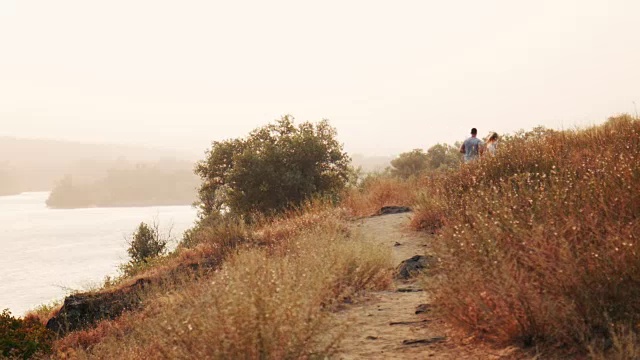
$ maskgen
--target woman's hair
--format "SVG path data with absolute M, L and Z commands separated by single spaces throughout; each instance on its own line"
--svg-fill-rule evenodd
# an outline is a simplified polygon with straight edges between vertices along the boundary
M 489 138 L 488 141 L 493 142 L 493 141 L 497 141 L 499 136 L 498 135 L 495 131 Z

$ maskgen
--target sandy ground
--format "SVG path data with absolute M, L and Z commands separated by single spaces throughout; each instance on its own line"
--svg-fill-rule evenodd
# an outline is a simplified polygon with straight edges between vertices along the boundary
M 452 332 L 445 322 L 429 310 L 430 294 L 421 288 L 421 281 L 428 281 L 428 277 L 420 280 L 395 281 L 392 290 L 370 293 L 361 301 L 344 309 L 336 314 L 339 321 L 347 321 L 353 326 L 341 345 L 338 359 L 493 359 L 513 359 L 524 358 L 516 349 L 493 349 L 486 345 L 462 339 L 458 336 L 452 336 Z M 411 214 L 404 213 L 367 218 L 358 221 L 354 226 L 363 234 L 365 239 L 379 245 L 391 248 L 395 265 L 415 255 L 429 254 L 430 236 L 409 230 L 408 225 Z M 416 314 L 416 309 L 423 303 L 427 312 Z

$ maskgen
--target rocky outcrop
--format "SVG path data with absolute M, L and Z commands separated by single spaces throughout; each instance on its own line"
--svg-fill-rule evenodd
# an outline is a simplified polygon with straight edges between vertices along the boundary
M 103 319 L 113 319 L 120 315 L 123 311 L 138 308 L 141 304 L 141 293 L 146 286 L 150 284 L 150 280 L 144 279 L 139 279 L 134 283 L 124 288 L 114 291 L 98 293 L 88 293 L 71 295 L 65 298 L 63 305 L 56 315 L 47 322 L 46 327 L 51 330 L 60 335 L 85 328 L 94 324 Z
M 162 274 L 157 274 L 138 279 L 131 284 L 114 289 L 99 292 L 75 294 L 66 297 L 60 310 L 47 322 L 46 327 L 59 335 L 63 335 L 69 332 L 84 329 L 94 325 L 102 320 L 116 318 L 126 311 L 142 308 L 145 293 L 152 286 L 167 286 L 184 276 L 198 276 L 217 267 L 221 262 L 221 256 L 214 256 L 194 262 L 180 264 Z

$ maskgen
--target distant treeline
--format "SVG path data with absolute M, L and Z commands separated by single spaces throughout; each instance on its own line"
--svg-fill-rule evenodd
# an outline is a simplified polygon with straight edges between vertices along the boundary
M 107 169 L 131 167 L 135 163 L 155 163 L 160 161 L 166 163 L 168 167 L 174 168 L 172 163 L 189 162 L 189 167 L 197 160 L 198 156 L 194 154 L 184 153 L 170 149 L 154 149 L 137 146 L 79 143 L 73 142 L 39 139 L 22 139 L 0 136 L 0 195 L 10 195 L 32 191 L 49 191 L 67 174 L 71 175 L 75 183 L 81 182 L 85 183 L 94 182 L 107 176 Z M 189 168 L 188 173 L 193 170 Z
M 10 195 L 14 195 L 20 193 L 21 191 L 18 180 L 6 168 L 6 164 L 0 164 L 0 196 Z
M 72 175 L 65 176 L 53 189 L 46 203 L 49 207 L 58 208 L 133 206 L 172 205 L 190 205 L 197 199 L 196 189 L 200 180 L 193 173 L 190 166 L 184 166 L 177 168 L 166 168 L 159 164 L 139 164 L 132 167 L 108 170 L 105 177 L 91 182 L 77 182 Z

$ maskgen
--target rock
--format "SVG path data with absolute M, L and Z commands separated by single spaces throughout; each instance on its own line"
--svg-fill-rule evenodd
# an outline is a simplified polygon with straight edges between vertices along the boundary
M 397 247 L 402 245 L 403 244 L 396 241 L 394 245 L 394 247 Z
M 140 291 L 151 282 L 146 279 L 140 279 L 133 284 L 117 291 L 98 293 L 88 293 L 71 295 L 65 298 L 62 308 L 47 322 L 46 327 L 59 335 L 63 335 L 69 332 L 79 330 L 94 324 L 103 319 L 113 319 L 120 315 L 123 311 L 138 308 L 141 304 Z
M 446 340 L 446 337 L 442 336 L 431 337 L 433 338 L 423 339 L 413 339 L 403 340 L 403 345 L 428 345 L 444 341 Z
M 413 325 L 417 324 L 426 323 L 430 321 L 431 320 L 425 319 L 421 320 L 415 321 L 404 321 L 390 322 L 389 324 L 390 326 L 397 325 Z
M 46 327 L 59 335 L 63 335 L 69 332 L 84 329 L 91 326 L 104 319 L 114 319 L 119 316 L 125 311 L 137 309 L 142 307 L 142 295 L 149 286 L 167 286 L 183 276 L 193 276 L 198 277 L 216 268 L 221 262 L 221 256 L 212 256 L 201 260 L 188 263 L 183 263 L 161 275 L 137 279 L 133 284 L 106 291 L 76 294 L 66 297 L 60 310 L 47 322 Z
M 374 215 L 381 215 L 396 214 L 400 213 L 411 212 L 411 208 L 404 206 L 384 206 Z
M 402 288 L 397 288 L 397 292 L 405 293 L 416 292 L 421 292 L 424 290 L 420 288 L 408 287 L 404 287 Z
M 419 314 L 424 313 L 431 311 L 431 305 L 429 304 L 421 304 L 416 307 L 415 314 Z
M 423 271 L 429 267 L 433 261 L 433 256 L 428 256 L 416 255 L 411 258 L 403 261 L 401 263 L 396 270 L 396 279 L 408 279 L 414 276 Z

